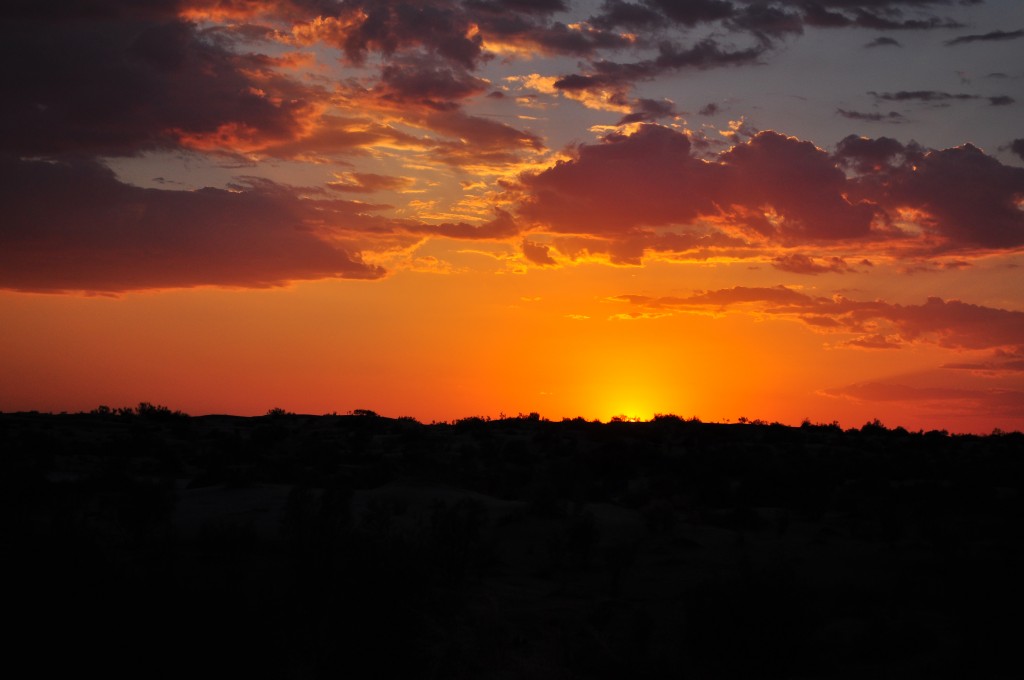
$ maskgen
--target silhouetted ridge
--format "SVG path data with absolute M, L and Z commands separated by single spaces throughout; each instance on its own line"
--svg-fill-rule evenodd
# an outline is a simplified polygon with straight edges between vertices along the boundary
M 876 421 L 846 432 L 836 425 L 714 424 L 665 415 L 648 422 L 547 421 L 534 414 L 498 419 L 472 418 L 430 425 L 363 412 L 311 417 L 273 409 L 261 417 L 190 416 L 143 403 L 137 408 L 64 415 L 0 414 L 0 532 L 12 595 L 5 608 L 15 631 L 8 648 L 42 674 L 100 669 L 112 676 L 386 677 L 719 678 L 994 677 L 997 669 L 1015 662 L 1024 594 L 1020 582 L 1024 533 L 1024 434 L 979 436 L 889 429 Z

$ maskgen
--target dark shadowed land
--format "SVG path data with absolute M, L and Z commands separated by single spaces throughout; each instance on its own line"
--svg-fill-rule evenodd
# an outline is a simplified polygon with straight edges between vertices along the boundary
M 9 663 L 27 662 L 38 677 L 95 669 L 109 677 L 438 678 L 1010 678 L 1019 670 L 1024 556 L 1024 434 L 999 432 L 987 437 L 889 430 L 876 423 L 845 431 L 828 425 L 708 424 L 666 416 L 647 423 L 548 422 L 533 416 L 427 425 L 368 414 L 342 416 L 189 417 L 145 404 L 142 409 L 70 415 L 0 414 L 0 516 Z

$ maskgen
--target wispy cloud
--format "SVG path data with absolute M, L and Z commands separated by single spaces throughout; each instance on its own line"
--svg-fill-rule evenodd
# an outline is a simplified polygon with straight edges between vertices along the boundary
M 945 42 L 946 46 L 952 46 L 977 42 L 986 42 L 1012 40 L 1024 37 L 1024 30 L 1006 31 L 999 30 L 981 34 L 973 34 L 956 37 Z

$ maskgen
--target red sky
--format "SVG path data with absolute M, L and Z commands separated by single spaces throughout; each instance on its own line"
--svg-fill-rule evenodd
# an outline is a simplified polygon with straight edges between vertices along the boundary
M 1024 15 L 1014 0 L 970 2 L 915 0 L 593 0 L 285 0 L 97 0 L 42 3 L 14 1 L 3 5 L 4 120 L 0 130 L 0 410 L 72 411 L 150 401 L 193 413 L 261 414 L 273 406 L 313 414 L 362 408 L 427 420 L 536 411 L 547 418 L 676 415 L 712 420 L 837 421 L 849 428 L 878 417 L 888 426 L 978 432 L 1024 428 L 1024 116 Z

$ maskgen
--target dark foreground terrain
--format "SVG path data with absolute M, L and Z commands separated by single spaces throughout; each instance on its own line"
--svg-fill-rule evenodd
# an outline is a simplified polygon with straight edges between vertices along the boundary
M 649 423 L 546 422 L 535 416 L 429 425 L 362 414 L 346 416 L 189 417 L 145 404 L 138 409 L 75 415 L 0 414 L 0 533 L 6 666 L 27 663 L 31 678 L 92 669 L 107 677 L 438 678 L 1022 678 L 1024 595 L 1024 434 L 979 437 L 889 430 L 876 423 L 845 432 L 835 426 L 719 425 L 662 416 Z

